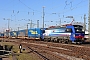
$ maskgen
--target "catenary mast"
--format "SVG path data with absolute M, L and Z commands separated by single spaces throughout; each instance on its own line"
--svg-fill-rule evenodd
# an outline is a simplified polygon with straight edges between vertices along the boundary
M 88 27 L 89 37 L 89 41 L 90 39 L 90 0 L 89 1 L 89 11 L 88 22 Z

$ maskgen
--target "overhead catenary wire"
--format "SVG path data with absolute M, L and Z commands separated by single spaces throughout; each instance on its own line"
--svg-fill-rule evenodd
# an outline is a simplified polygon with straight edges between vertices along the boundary
M 59 14 L 62 14 L 67 12 L 69 12 L 69 10 L 68 11 L 64 11 L 63 13 L 59 13 Z M 17 11 L 18 14 L 19 12 L 26 12 L 26 11 Z M 72 9 L 73 10 L 79 7 L 76 7 Z M 28 12 L 28 16 L 30 14 L 30 12 Z M 76 5 L 80 4 L 82 1 Z M 23 4 L 28 7 L 26 4 Z M 32 12 L 34 16 L 34 12 Z M 52 15 L 52 13 L 50 13 L 50 15 Z M 47 14 L 47 12 L 44 13 Z M 34 11 L 34 9 L 32 9 Z M 31 9 L 31 8 L 28 8 Z M 63 15 L 64 18 L 64 15 Z M 21 1 L 19 0 L 21 2 Z M 71 10 L 70 11 L 71 11 Z M 14 11 L 15 12 L 15 11 Z M 49 14 L 49 13 L 48 13 Z M 57 14 L 57 13 L 56 13 Z
M 17 10 L 17 13 L 22 12 L 27 12 L 28 14 L 32 13 L 33 16 L 35 12 L 36 11 L 41 13 L 43 12 L 39 11 L 33 9 L 29 7 L 24 3 L 20 0 L 18 1 L 20 2 L 25 6 L 33 11 L 34 12 L 24 11 Z M 77 5 L 77 6 L 73 8 L 72 8 L 65 12 L 64 10 L 66 9 L 62 10 L 63 13 L 59 12 L 56 12 L 56 14 L 59 13 L 61 14 L 66 13 L 69 11 L 79 8 L 80 7 L 76 7 L 83 2 L 87 1 L 86 0 L 82 0 L 82 1 L 75 5 Z M 2 9 L 0 10 L 8 11 L 12 11 L 12 10 Z M 46 13 L 44 14 L 48 14 L 52 15 L 53 13 L 44 12 Z M 71 5 L 71 7 L 73 7 L 71 3 L 73 3 L 73 1 L 70 1 L 69 5 L 70 3 Z M 16 10 L 13 9 L 13 12 L 14 14 Z M 68 5 L 68 4 L 69 3 L 65 4 Z M 69 0 L 65 0 L 67 1 Z
M 72 7 L 72 1 L 69 2 L 69 4 L 67 0 L 65 1 L 65 5 L 64 10 L 68 4 L 69 5 Z
M 20 0 L 18 1 L 20 2 L 26 7 L 31 10 L 32 10 L 32 12 L 26 11 L 15 10 L 13 8 L 13 10 L 9 10 L 5 9 L 7 11 L 13 11 L 14 10 L 14 11 L 14 13 L 20 14 L 20 12 L 25 12 L 29 15 L 31 13 L 33 14 L 31 15 L 36 15 L 34 14 L 39 12 L 42 13 L 42 12 L 35 10 L 31 8 L 24 3 Z M 71 11 L 72 10 L 74 10 L 78 8 L 82 7 L 84 6 L 77 6 L 84 2 L 87 0 L 82 0 L 78 3 L 76 3 L 78 4 L 74 6 L 72 5 L 70 5 L 72 9 L 68 8 L 70 9 L 66 11 L 64 9 L 63 12 L 57 12 L 59 13 L 55 12 L 57 13 L 55 14 L 63 14 L 63 17 L 61 17 L 61 15 L 60 16 L 60 18 L 63 18 L 66 16 L 64 14 Z M 50 13 L 46 12 L 44 13 L 47 14 L 53 15 L 53 14 L 49 12 Z M 73 4 L 73 2 L 72 1 L 68 2 L 71 4 L 72 3 Z M 46 14 L 45 16 L 47 16 Z M 67 0 L 67 1 L 68 1 L 69 0 Z M 67 2 L 67 4 L 68 4 L 68 3 Z
M 33 11 L 36 11 L 42 13 L 42 12 L 31 8 L 24 3 L 20 0 L 18 1 L 20 2 L 29 9 Z
M 67 13 L 71 11 L 76 9 L 81 8 L 84 6 L 85 6 L 87 5 L 79 6 L 79 5 L 87 0 L 81 0 L 80 2 L 73 6 L 73 1 L 75 0 L 73 0 L 71 1 L 65 5 L 70 5 L 71 3 L 71 7 L 69 8 L 67 9 L 69 10 L 64 9 L 61 11 L 60 12 L 48 13 L 48 15 L 59 14 L 64 16 L 59 18 L 65 18 L 65 13 Z M 83 14 L 88 14 L 86 13 L 85 13 Z M 67 1 L 69 0 L 65 0 Z M 47 12 L 46 13 L 47 15 Z

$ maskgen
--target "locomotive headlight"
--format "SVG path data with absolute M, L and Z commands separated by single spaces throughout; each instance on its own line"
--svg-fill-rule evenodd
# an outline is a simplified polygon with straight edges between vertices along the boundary
M 82 31 L 84 32 L 84 28 Z
M 79 31 L 78 29 L 77 31 Z

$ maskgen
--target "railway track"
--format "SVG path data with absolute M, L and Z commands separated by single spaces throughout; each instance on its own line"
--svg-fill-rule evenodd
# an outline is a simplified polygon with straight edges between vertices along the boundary
M 84 46 L 83 45 L 73 45 L 73 44 L 59 44 L 59 43 L 52 43 L 52 42 L 42 42 L 42 41 L 22 41 L 22 42 L 17 41 L 16 43 L 18 42 L 18 43 L 22 43 L 22 45 L 30 46 L 32 48 L 36 51 L 36 50 L 44 56 L 50 59 L 53 59 L 53 58 L 50 58 L 50 56 L 55 58 L 54 59 L 56 59 L 55 57 L 58 57 L 58 59 L 57 60 L 60 60 L 61 58 L 62 60 L 73 60 L 74 59 L 74 60 L 90 60 L 90 47 Z M 42 52 L 43 52 L 43 53 Z M 47 53 L 47 54 L 46 54 Z M 48 56 L 49 56 L 49 57 Z M 62 59 L 63 58 L 63 59 Z
M 69 60 L 61 56 L 59 56 L 55 54 L 51 51 L 50 52 L 47 48 L 46 50 L 44 49 L 42 48 L 44 47 L 32 45 L 23 43 L 21 44 L 27 47 L 28 46 L 30 47 L 28 47 L 31 51 L 32 52 L 37 53 L 35 54 L 40 55 L 38 56 L 42 58 L 42 60 Z M 46 48 L 46 47 L 45 46 L 45 48 Z
M 35 50 L 29 47 L 28 48 L 33 52 L 34 52 L 40 56 L 45 60 L 51 60 L 41 54 Z
M 37 46 L 33 45 L 35 46 L 31 45 L 30 46 L 31 48 L 32 46 L 34 50 L 37 50 L 42 52 L 42 50 L 45 54 L 46 52 L 48 56 L 51 56 L 52 54 L 53 57 L 57 57 L 57 59 L 55 58 L 53 59 L 60 60 L 60 59 L 63 60 L 85 60 L 81 58 L 77 58 L 72 55 L 73 56 L 69 56 L 68 53 L 70 54 L 74 54 L 75 56 L 75 53 L 70 53 L 72 52 L 68 50 L 58 49 L 53 48 L 49 47 L 47 47 L 43 46 L 45 47 L 41 46 Z M 47 58 L 52 59 L 50 57 Z M 63 53 L 64 51 L 64 55 Z M 43 55 L 45 55 L 44 53 Z M 65 53 L 65 51 L 66 51 L 66 52 Z M 62 59 L 62 58 L 63 58 L 64 59 Z

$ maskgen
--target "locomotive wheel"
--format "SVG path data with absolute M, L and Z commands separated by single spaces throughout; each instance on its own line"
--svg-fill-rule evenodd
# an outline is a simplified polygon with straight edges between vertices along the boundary
M 59 43 L 62 43 L 62 40 L 59 40 Z

